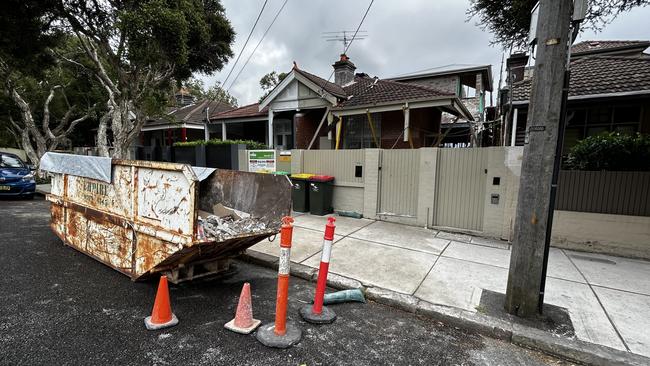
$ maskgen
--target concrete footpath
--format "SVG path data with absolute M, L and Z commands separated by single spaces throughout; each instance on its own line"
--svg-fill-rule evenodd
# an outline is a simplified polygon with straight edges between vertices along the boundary
M 650 357 L 650 262 L 624 258 L 552 248 L 550 253 L 545 302 L 567 309 L 576 335 L 569 337 L 535 330 L 485 315 L 479 303 L 484 290 L 505 294 L 511 248 L 507 242 L 471 236 L 365 219 L 337 217 L 336 230 L 330 265 L 331 283 L 334 287 L 364 287 L 368 296 L 405 309 L 483 329 L 486 333 L 518 343 L 566 356 L 582 362 L 607 363 L 619 358 L 622 362 L 642 364 L 649 359 L 635 358 L 634 354 Z M 320 254 L 326 217 L 296 213 L 291 257 L 293 275 L 315 278 L 320 259 Z M 266 240 L 250 248 L 247 253 L 249 257 L 271 266 L 275 265 L 279 251 L 278 241 L 270 242 Z M 597 354 L 609 352 L 609 356 L 593 359 Z M 572 352 L 586 353 L 572 358 Z M 522 339 L 533 333 L 538 335 L 529 339 Z M 589 343 L 599 345 L 589 349 Z M 550 347 L 570 350 L 545 349 Z

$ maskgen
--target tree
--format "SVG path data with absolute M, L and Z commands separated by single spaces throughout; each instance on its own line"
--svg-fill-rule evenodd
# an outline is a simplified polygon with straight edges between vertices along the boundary
M 206 90 L 205 84 L 201 79 L 191 78 L 182 83 L 182 87 L 186 88 L 192 96 L 193 96 L 197 99 L 207 99 L 215 101 L 221 101 L 227 103 L 233 107 L 237 107 L 238 102 L 236 98 L 223 89 L 221 85 L 218 81 L 211 87 Z
M 93 110 L 90 100 L 93 94 L 86 82 L 88 77 L 78 70 L 60 64 L 51 51 L 56 48 L 65 48 L 71 39 L 50 26 L 55 21 L 56 3 L 52 1 L 17 1 L 11 0 L 5 7 L 0 17 L 0 81 L 3 93 L 0 102 L 2 106 L 0 113 L 1 138 L 3 143 L 23 148 L 32 164 L 38 166 L 41 157 L 45 152 L 53 150 L 68 141 L 71 134 L 79 123 L 89 120 Z
M 137 137 L 144 123 L 152 117 L 162 115 L 168 99 L 168 94 L 175 80 L 189 79 L 193 72 L 211 73 L 220 69 L 232 54 L 231 45 L 234 39 L 234 32 L 225 15 L 219 0 L 190 0 L 174 1 L 152 0 L 110 0 L 106 1 L 61 0 L 57 11 L 63 21 L 63 29 L 74 34 L 88 63 L 79 62 L 77 58 L 60 55 L 67 61 L 84 67 L 92 73 L 106 93 L 106 111 L 100 119 L 97 136 L 97 143 L 101 155 L 108 156 L 111 143 L 113 148 L 112 157 L 127 158 L 129 147 Z M 108 129 L 112 131 L 112 141 L 109 141 Z
M 263 76 L 260 80 L 260 86 L 265 93 L 260 97 L 260 101 L 264 99 L 276 86 L 286 78 L 287 73 L 282 72 L 278 74 L 274 71 L 273 71 Z
M 531 11 L 538 0 L 471 0 L 467 13 L 470 18 L 478 18 L 478 24 L 492 33 L 494 37 L 494 42 L 506 46 L 520 47 L 525 45 L 530 27 Z M 650 4 L 650 0 L 590 0 L 587 14 L 584 25 L 599 30 L 619 15 L 633 8 Z

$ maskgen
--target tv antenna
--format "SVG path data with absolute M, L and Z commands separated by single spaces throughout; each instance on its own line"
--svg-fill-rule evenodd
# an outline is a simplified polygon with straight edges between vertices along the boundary
M 324 32 L 323 31 L 322 36 L 327 41 L 342 42 L 343 46 L 343 53 L 347 49 L 349 44 L 354 40 L 360 40 L 364 39 L 368 37 L 367 31 L 363 30 L 359 30 L 355 36 L 355 31 L 347 30 L 340 31 Z

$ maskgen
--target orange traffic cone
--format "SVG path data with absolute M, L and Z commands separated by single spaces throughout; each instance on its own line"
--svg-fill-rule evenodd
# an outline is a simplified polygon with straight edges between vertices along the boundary
M 251 333 L 256 328 L 260 325 L 261 321 L 253 318 L 251 294 L 249 283 L 244 283 L 240 296 L 236 313 L 235 318 L 229 322 L 225 324 L 225 328 L 238 333 L 247 334 Z
M 163 275 L 161 276 L 154 304 L 151 316 L 149 316 L 144 319 L 145 325 L 148 330 L 155 330 L 170 327 L 179 323 L 178 319 L 172 312 L 169 296 L 167 277 Z

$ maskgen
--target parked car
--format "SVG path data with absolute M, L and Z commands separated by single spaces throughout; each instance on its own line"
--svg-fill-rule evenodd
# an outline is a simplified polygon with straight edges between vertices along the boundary
M 0 152 L 0 197 L 8 196 L 29 198 L 33 198 L 36 187 L 35 177 L 30 166 L 26 164 L 16 155 L 3 152 Z

